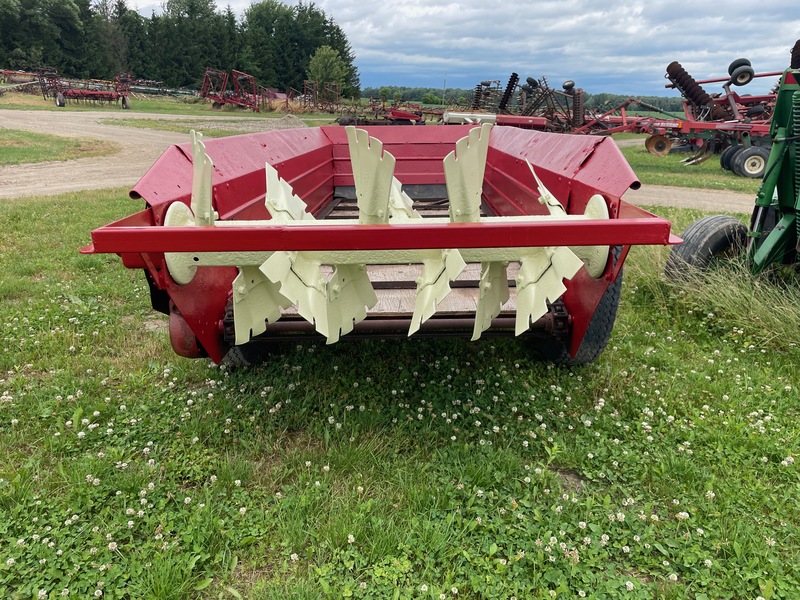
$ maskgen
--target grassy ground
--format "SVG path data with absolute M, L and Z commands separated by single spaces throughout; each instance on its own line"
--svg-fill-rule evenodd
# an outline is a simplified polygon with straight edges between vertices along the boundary
M 738 176 L 721 168 L 718 156 L 713 156 L 699 165 L 688 166 L 680 162 L 690 154 L 685 153 L 671 153 L 663 157 L 656 157 L 647 152 L 643 146 L 622 147 L 623 154 L 643 184 L 651 184 L 742 192 L 755 196 L 761 181 Z
M 281 118 L 285 113 L 278 104 L 275 111 L 256 113 L 230 105 L 217 109 L 212 108 L 211 103 L 199 100 L 194 97 L 134 97 L 132 101 L 132 109 L 124 113 L 169 114 L 196 116 L 227 116 L 238 119 Z M 65 107 L 57 109 L 51 100 L 45 100 L 40 96 L 10 92 L 0 96 L 0 109 L 83 111 L 96 112 L 111 115 L 124 112 L 119 103 L 88 103 L 69 101 Z M 296 111 L 297 116 L 314 120 L 324 120 L 331 121 L 336 117 L 329 114 L 307 113 Z
M 798 291 L 796 285 L 781 288 L 734 271 L 718 274 L 724 284 L 673 286 L 660 279 L 665 248 L 635 248 L 629 258 L 620 312 L 610 347 L 595 365 L 568 371 L 533 362 L 516 340 L 344 342 L 331 347 L 318 343 L 286 348 L 261 367 L 236 372 L 174 356 L 168 345 L 165 320 L 149 310 L 149 293 L 142 274 L 124 269 L 117 257 L 78 255 L 91 229 L 137 209 L 122 189 L 21 200 L 0 205 L 0 299 L 4 308 L 0 360 L 0 596 L 10 598 L 421 598 L 627 598 L 694 599 L 795 598 L 800 584 L 800 477 L 798 473 Z M 657 209 L 682 229 L 698 212 Z
M 13 165 L 27 163 L 69 160 L 69 159 L 110 155 L 120 150 L 116 144 L 90 139 L 80 139 L 5 129 L 0 126 L 0 165 Z
M 221 119 L 210 122 L 206 121 L 176 120 L 145 118 L 115 118 L 101 119 L 102 123 L 110 125 L 178 132 L 188 134 L 192 129 L 200 131 L 207 137 L 222 137 L 250 133 L 262 130 L 266 127 L 259 128 L 259 123 L 267 123 L 276 117 L 267 117 L 262 119 Z M 307 125 L 329 125 L 334 124 L 332 116 L 323 117 L 309 117 L 303 116 L 299 119 Z M 278 115 L 279 118 L 286 115 Z

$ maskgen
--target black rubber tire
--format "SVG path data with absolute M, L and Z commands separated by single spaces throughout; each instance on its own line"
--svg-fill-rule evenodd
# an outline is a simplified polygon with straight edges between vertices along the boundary
M 233 346 L 224 357 L 222 362 L 226 367 L 234 369 L 250 367 L 265 363 L 268 356 L 267 345 L 258 343 L 249 343 L 243 345 Z
M 736 145 L 737 146 L 730 146 L 726 148 L 721 152 L 720 157 L 720 165 L 722 169 L 727 171 L 731 171 L 731 161 L 733 156 L 740 150 L 744 147 Z
M 740 58 L 731 62 L 728 68 L 728 74 L 732 76 L 735 70 L 742 66 L 748 66 L 748 67 L 752 66 L 751 61 L 746 58 Z
M 265 364 L 270 361 L 273 357 L 287 354 L 298 341 L 284 340 L 286 341 L 272 341 L 268 342 L 262 341 L 252 341 L 248 343 L 231 347 L 223 359 L 222 364 L 231 369 L 252 367 Z
M 760 237 L 750 237 L 748 240 L 748 255 L 752 255 L 753 249 L 758 249 L 763 242 L 770 234 L 780 220 L 781 216 L 776 205 L 771 205 L 761 212 L 758 206 L 755 207 L 751 215 L 750 226 L 750 231 L 755 233 L 760 226 Z M 762 215 L 762 221 L 760 225 L 756 222 L 760 211 Z
M 744 65 L 739 67 L 731 74 L 731 78 L 730 80 L 733 85 L 742 86 L 749 84 L 753 80 L 755 73 L 751 66 Z
M 769 151 L 764 147 L 753 146 L 735 154 L 731 160 L 731 170 L 739 176 L 756 179 L 761 179 L 764 174 L 769 155 Z
M 607 288 L 595 312 L 592 317 L 588 328 L 575 356 L 571 357 L 568 352 L 567 343 L 553 339 L 548 342 L 536 344 L 535 349 L 542 359 L 560 366 L 568 367 L 585 365 L 594 362 L 602 353 L 609 342 L 616 318 L 621 294 L 624 269 L 620 269 L 617 279 Z M 618 246 L 613 249 L 615 265 L 622 248 Z
M 683 243 L 671 248 L 665 267 L 665 274 L 668 279 L 674 281 L 686 280 L 693 272 L 707 270 L 714 261 L 730 254 L 742 254 L 746 245 L 748 229 L 740 220 L 728 215 L 712 215 L 698 220 L 689 225 L 681 235 Z
M 56 94 L 55 99 L 55 105 L 58 107 L 65 107 L 66 103 L 65 96 L 60 92 Z
M 130 100 L 128 96 L 123 96 L 121 100 L 122 109 L 127 110 L 131 108 L 131 104 Z

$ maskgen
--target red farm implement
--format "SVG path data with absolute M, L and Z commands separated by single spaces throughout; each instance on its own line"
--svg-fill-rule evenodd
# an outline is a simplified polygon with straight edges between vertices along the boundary
M 76 101 L 90 103 L 113 103 L 120 102 L 123 109 L 131 109 L 130 92 L 130 74 L 123 73 L 116 76 L 114 82 L 104 81 L 69 81 L 63 80 L 56 70 L 40 70 L 38 74 L 39 86 L 45 100 L 52 99 L 57 107 L 65 107 L 67 101 Z
M 191 143 L 170 147 L 130 192 L 132 198 L 146 201 L 145 209 L 92 232 L 92 243 L 83 253 L 118 253 L 126 267 L 143 270 L 149 283 L 153 308 L 169 315 L 171 342 L 178 355 L 245 358 L 272 341 L 309 337 L 335 342 L 341 337 L 426 335 L 445 336 L 519 335 L 544 358 L 562 364 L 583 364 L 598 358 L 610 336 L 619 302 L 623 263 L 632 244 L 675 244 L 668 222 L 621 200 L 623 193 L 640 185 L 613 141 L 605 137 L 563 135 L 487 125 L 439 127 L 324 127 L 274 131 L 204 141 L 195 133 Z
M 746 263 L 754 274 L 779 265 L 790 267 L 789 272 L 797 271 L 800 261 L 800 39 L 792 48 L 790 67 L 783 72 L 776 90 L 776 98 L 770 130 L 771 147 L 763 180 L 756 197 L 749 228 L 731 215 L 711 215 L 694 222 L 684 232 L 685 242 L 671 251 L 664 272 L 673 279 L 684 279 L 694 271 L 709 269 L 718 260 L 739 252 L 745 256 Z M 776 271 L 770 280 L 778 281 L 780 271 Z
M 381 110 L 377 110 L 373 116 L 342 116 L 337 119 L 338 125 L 356 125 L 361 126 L 368 125 L 372 126 L 379 125 L 424 125 L 425 123 L 422 111 L 412 109 L 406 110 L 394 107 L 390 107 Z
M 682 162 L 689 165 L 700 164 L 715 154 L 719 154 L 721 167 L 744 177 L 759 178 L 763 175 L 769 153 L 770 141 L 769 131 L 776 98 L 774 93 L 759 95 L 740 95 L 730 87 L 746 85 L 756 77 L 769 77 L 780 76 L 781 72 L 755 73 L 748 59 L 737 59 L 730 64 L 727 77 L 697 81 L 689 75 L 679 62 L 673 62 L 666 68 L 666 76 L 670 83 L 665 87 L 678 89 L 683 96 L 684 118 L 654 119 L 648 122 L 643 122 L 641 130 L 650 134 L 645 146 L 649 152 L 657 156 L 665 156 L 670 150 L 675 140 L 694 152 Z M 724 94 L 710 95 L 701 85 L 710 83 L 722 83 Z
M 269 95 L 264 88 L 257 85 L 252 75 L 232 69 L 230 76 L 227 72 L 207 67 L 200 92 L 200 96 L 212 101 L 213 108 L 220 108 L 224 105 L 228 104 L 250 109 L 255 112 L 259 112 L 265 100 Z

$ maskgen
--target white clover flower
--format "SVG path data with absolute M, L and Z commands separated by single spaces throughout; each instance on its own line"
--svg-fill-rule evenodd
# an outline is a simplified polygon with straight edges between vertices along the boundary
M 16 563 L 15 559 L 14 558 L 10 558 L 6 560 L 6 565 L 10 567 L 14 566 Z
M 428 591 L 428 587 L 426 584 L 422 584 L 419 589 L 420 589 L 421 593 L 422 591 L 423 593 Z
M 188 496 L 186 496 L 183 501 L 186 506 L 192 502 L 192 498 Z M 143 500 L 145 500 L 144 498 Z
M 112 541 L 108 545 L 108 549 L 113 552 L 117 550 L 118 546 L 117 543 Z
M 349 534 L 347 537 L 347 540 L 348 544 L 352 544 L 355 542 L 355 538 L 353 534 Z
M 239 509 L 239 513 L 242 515 L 243 515 L 247 512 L 247 508 L 246 507 L 242 507 Z
M 290 556 L 290 560 L 293 562 L 295 562 L 299 560 L 299 557 L 297 553 L 292 553 Z
M 634 585 L 632 581 L 626 581 L 625 586 L 628 591 L 632 591 L 634 589 Z
M 669 581 L 674 582 L 675 582 L 679 579 L 678 578 L 677 574 L 673 573 L 668 576 Z

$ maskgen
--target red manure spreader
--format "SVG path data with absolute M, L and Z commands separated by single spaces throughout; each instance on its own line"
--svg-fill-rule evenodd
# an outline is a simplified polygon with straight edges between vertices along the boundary
M 430 127 L 385 126 L 364 128 L 331 126 L 273 131 L 209 140 L 194 132 L 192 142 L 168 148 L 129 194 L 146 202 L 143 210 L 94 231 L 85 253 L 117 253 L 126 267 L 143 270 L 150 287 L 153 308 L 169 315 L 169 333 L 173 348 L 181 356 L 249 361 L 276 340 L 315 338 L 332 343 L 345 336 L 461 336 L 518 335 L 543 359 L 570 366 L 596 360 L 609 340 L 617 311 L 624 262 L 632 244 L 677 244 L 668 222 L 624 201 L 622 195 L 640 184 L 613 141 L 605 137 L 564 135 L 486 124 Z

